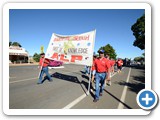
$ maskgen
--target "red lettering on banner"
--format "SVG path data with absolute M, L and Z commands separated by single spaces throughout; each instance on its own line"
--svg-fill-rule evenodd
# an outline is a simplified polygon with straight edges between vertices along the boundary
M 58 59 L 58 53 L 54 53 L 51 58 L 56 59 L 54 58 Z
M 62 61 L 69 62 L 69 60 L 67 59 L 65 59 L 65 55 L 63 54 L 61 54 L 60 60 Z
M 81 61 L 83 57 L 84 56 L 76 55 L 71 55 L 71 61 L 70 62 L 75 62 L 75 60 L 77 60 Z M 64 54 L 60 54 L 60 60 L 65 62 L 69 62 L 69 60 L 70 59 L 65 59 L 65 55 Z M 58 59 L 58 53 L 54 53 L 51 58 L 59 60 Z
M 71 62 L 75 62 L 75 60 L 80 60 L 81 61 L 83 57 L 84 56 L 76 55 L 72 55 L 71 58 Z

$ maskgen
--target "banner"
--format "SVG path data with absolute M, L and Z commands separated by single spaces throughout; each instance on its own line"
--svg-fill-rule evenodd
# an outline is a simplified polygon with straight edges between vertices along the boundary
M 45 57 L 49 59 L 57 60 L 69 63 L 85 65 L 91 66 L 92 64 L 93 59 L 94 45 L 96 30 L 93 31 L 81 34 L 75 35 L 63 36 L 65 35 L 60 35 L 53 33 L 49 44 L 47 50 L 46 55 Z

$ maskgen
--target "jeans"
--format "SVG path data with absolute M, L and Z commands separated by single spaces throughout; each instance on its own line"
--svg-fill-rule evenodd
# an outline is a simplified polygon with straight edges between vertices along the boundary
M 85 74 L 90 74 L 90 67 L 89 66 L 85 66 L 84 70 L 85 68 Z
M 102 94 L 105 86 L 106 72 L 104 73 L 97 73 L 96 71 L 96 81 L 95 88 L 96 90 L 95 95 L 95 99 L 99 99 L 99 95 L 101 92 Z M 99 82 L 101 84 L 99 87 Z
M 42 77 L 43 79 L 43 74 L 45 73 L 49 80 L 53 80 L 52 79 L 48 71 L 48 67 L 42 67 L 42 68 L 39 79 L 38 83 L 42 83 L 43 82 Z

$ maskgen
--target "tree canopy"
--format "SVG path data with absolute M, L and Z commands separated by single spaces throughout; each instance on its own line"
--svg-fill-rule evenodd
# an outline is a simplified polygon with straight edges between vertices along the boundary
M 133 32 L 133 34 L 135 37 L 136 38 L 133 44 L 135 46 L 141 49 L 142 50 L 146 49 L 145 48 L 145 15 L 142 15 L 141 17 L 137 19 L 136 23 L 133 25 L 132 25 L 131 29 Z
M 33 56 L 33 59 L 37 62 L 39 62 L 40 58 L 40 54 L 35 53 Z
M 16 42 L 9 42 L 9 46 L 17 46 L 22 47 L 20 43 Z
M 106 54 L 110 56 L 110 58 L 115 59 L 116 59 L 117 54 L 116 53 L 113 47 L 109 44 L 105 45 L 107 46 L 102 46 L 98 51 L 102 49 L 105 51 L 105 56 Z

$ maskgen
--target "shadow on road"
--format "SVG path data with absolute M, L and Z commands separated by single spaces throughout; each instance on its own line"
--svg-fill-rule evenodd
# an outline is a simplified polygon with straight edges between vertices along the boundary
M 77 77 L 69 75 L 66 75 L 61 73 L 56 72 L 50 76 L 53 77 L 63 80 L 71 82 L 80 84 L 80 82 Z
M 88 85 L 88 83 L 82 80 L 80 83 L 79 79 L 75 76 L 73 76 L 60 73 L 57 72 L 51 75 L 51 77 L 53 77 L 58 78 L 58 79 L 67 81 L 75 83 L 80 84 L 81 87 L 86 95 L 87 95 L 86 91 L 82 85 L 83 84 L 86 88 L 87 89 L 86 85 L 87 87 Z
M 132 108 L 123 102 L 118 98 L 114 95 L 109 92 L 105 89 L 103 90 L 110 95 L 112 97 L 125 106 L 126 108 L 131 109 L 132 109 Z
M 129 90 L 135 92 L 137 95 L 139 91 L 145 88 L 145 77 L 143 76 L 131 76 L 133 80 L 132 81 L 132 82 L 127 83 L 126 81 L 116 82 L 115 83 L 115 84 L 124 85 L 122 86 L 127 86 Z

